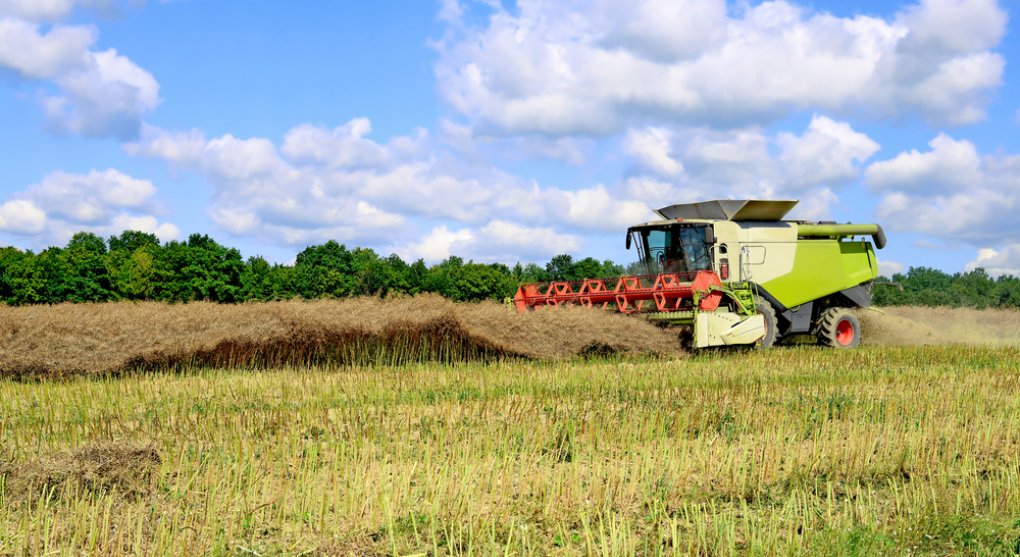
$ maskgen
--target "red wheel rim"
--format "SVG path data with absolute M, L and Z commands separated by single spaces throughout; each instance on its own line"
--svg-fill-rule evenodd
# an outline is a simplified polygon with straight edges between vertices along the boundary
M 836 339 L 839 344 L 843 346 L 849 346 L 854 339 L 855 333 L 853 325 L 848 319 L 843 319 L 837 323 L 836 332 Z

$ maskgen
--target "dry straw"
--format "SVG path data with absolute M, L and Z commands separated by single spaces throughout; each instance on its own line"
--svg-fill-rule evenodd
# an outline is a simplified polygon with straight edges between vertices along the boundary
M 0 476 L 5 477 L 5 496 L 17 500 L 32 498 L 35 494 L 61 491 L 70 484 L 97 493 L 103 493 L 116 489 L 121 493 L 133 496 L 146 494 L 150 487 L 151 473 L 161 464 L 161 458 L 156 449 L 150 446 L 121 445 L 110 443 L 89 445 L 75 450 L 63 450 L 47 456 L 31 459 L 19 465 L 0 464 Z
M 497 303 L 456 304 L 433 294 L 409 298 L 386 300 L 371 298 L 325 301 L 224 305 L 200 303 L 170 305 L 153 303 L 71 304 L 52 306 L 0 307 L 0 375 L 11 377 L 49 377 L 67 375 L 115 373 L 131 369 L 171 369 L 190 366 L 249 367 L 326 364 L 400 364 L 419 361 L 490 361 L 508 358 L 561 359 L 592 353 L 679 355 L 676 334 L 639 319 L 576 308 L 536 311 L 523 316 Z
M 674 357 L 682 355 L 675 330 L 660 328 L 640 318 L 581 308 L 549 308 L 522 315 L 498 303 L 457 304 L 432 294 L 417 297 L 383 300 L 373 298 L 304 302 L 297 301 L 227 305 L 200 303 L 170 305 L 150 302 L 16 307 L 0 306 L 0 376 L 21 378 L 118 373 L 128 370 L 167 370 L 199 366 L 265 368 L 289 365 L 400 365 L 412 362 L 494 361 L 508 358 L 558 360 L 593 354 L 618 354 Z M 947 344 L 1020 344 L 1020 312 L 942 308 L 888 308 L 884 314 L 862 311 L 865 343 L 879 345 Z

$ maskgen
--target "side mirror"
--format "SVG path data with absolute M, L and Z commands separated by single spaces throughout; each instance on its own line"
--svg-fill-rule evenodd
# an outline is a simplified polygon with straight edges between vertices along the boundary
M 713 244 L 717 241 L 714 233 L 714 229 L 711 225 L 705 228 L 705 240 L 706 244 Z
M 632 236 L 630 232 L 630 231 L 627 232 L 625 242 L 626 248 L 628 251 L 631 247 L 632 241 Z

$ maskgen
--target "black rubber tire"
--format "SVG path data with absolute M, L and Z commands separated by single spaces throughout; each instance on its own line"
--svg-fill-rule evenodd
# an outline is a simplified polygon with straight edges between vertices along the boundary
M 821 345 L 839 349 L 848 349 L 857 347 L 860 343 L 861 337 L 861 327 L 858 319 L 849 309 L 838 307 L 833 307 L 825 310 L 817 319 L 813 331 Z
M 774 345 L 778 338 L 777 320 L 775 310 L 768 302 L 761 301 L 756 304 L 756 310 L 764 316 L 766 332 L 764 337 L 754 344 L 754 349 L 759 350 L 767 349 Z

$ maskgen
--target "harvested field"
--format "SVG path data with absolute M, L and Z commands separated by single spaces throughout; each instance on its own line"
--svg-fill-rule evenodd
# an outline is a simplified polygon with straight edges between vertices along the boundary
M 843 352 L 808 346 L 758 352 L 708 353 L 681 359 L 546 362 L 509 360 L 489 364 L 282 368 L 270 370 L 219 370 L 30 382 L 0 381 L 0 555 L 211 555 L 435 555 L 1014 555 L 1020 546 L 1020 350 L 1009 347 L 954 346 L 868 347 Z
M 0 556 L 65 555 L 644 555 L 815 554 L 1014 555 L 1020 547 L 1020 466 L 1020 356 L 1017 313 L 899 307 L 861 314 L 868 345 L 849 352 L 795 345 L 766 351 L 679 352 L 675 334 L 636 318 L 577 308 L 519 314 L 499 304 L 458 304 L 429 296 L 385 301 L 373 299 L 240 305 L 129 303 L 0 309 Z M 580 356 L 608 353 L 656 356 L 582 361 Z M 127 373 L 135 369 L 185 373 Z
M 679 355 L 676 334 L 638 319 L 577 308 L 535 312 L 523 316 L 497 303 L 457 304 L 437 296 L 426 296 L 386 300 L 371 298 L 325 301 L 226 305 L 199 303 L 169 305 L 157 303 L 69 304 L 53 306 L 0 307 L 0 374 L 10 377 L 51 377 L 73 375 L 115 373 L 131 369 L 163 370 L 197 366 L 264 368 L 286 365 L 340 364 L 345 365 L 398 365 L 410 362 L 492 361 L 509 358 L 559 360 L 590 354 Z

